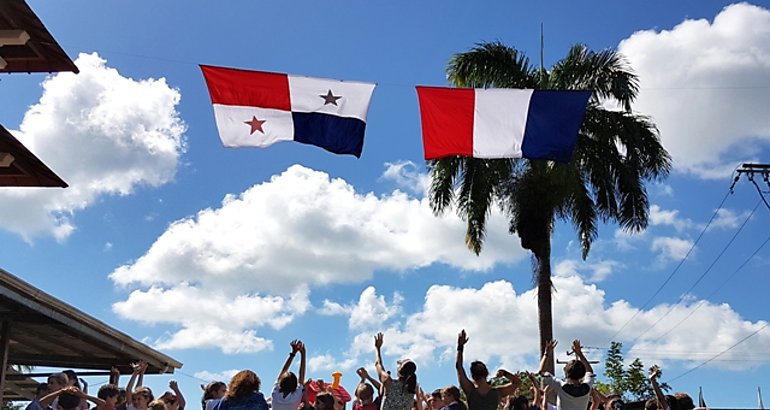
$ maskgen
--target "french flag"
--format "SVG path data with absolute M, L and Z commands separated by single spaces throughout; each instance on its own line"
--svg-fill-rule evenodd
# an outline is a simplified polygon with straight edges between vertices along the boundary
M 296 76 L 278 73 L 264 72 L 200 65 L 212 100 L 217 127 L 223 144 L 228 147 L 266 147 L 278 141 L 295 141 L 317 146 L 337 154 L 350 154 L 360 157 L 363 146 L 367 112 L 375 84 Z
M 417 90 L 420 107 L 425 159 L 430 160 L 450 156 L 461 156 L 490 159 L 503 158 L 520 158 L 552 160 L 565 163 L 570 161 L 591 91 L 567 91 L 516 89 L 475 89 L 417 86 Z

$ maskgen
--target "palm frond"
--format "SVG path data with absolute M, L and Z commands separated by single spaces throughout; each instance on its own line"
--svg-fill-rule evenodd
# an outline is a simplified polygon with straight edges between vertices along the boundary
M 429 162 L 428 166 L 430 170 L 431 184 L 429 191 L 429 200 L 432 210 L 435 215 L 441 215 L 451 204 L 454 198 L 455 180 L 462 165 L 462 157 L 448 157 Z
M 638 78 L 631 70 L 624 56 L 614 50 L 604 50 L 597 52 L 590 50 L 584 45 L 579 44 L 572 47 L 566 57 L 554 65 L 551 71 L 549 79 L 549 89 L 593 90 L 595 97 L 600 100 L 609 99 L 618 102 L 625 110 L 630 112 L 632 103 L 638 94 L 639 88 Z
M 457 54 L 452 57 L 447 67 L 447 80 L 457 87 L 484 88 L 535 88 L 537 84 L 537 77 L 536 72 L 529 62 L 528 58 L 517 50 L 498 42 L 481 43 L 469 51 Z

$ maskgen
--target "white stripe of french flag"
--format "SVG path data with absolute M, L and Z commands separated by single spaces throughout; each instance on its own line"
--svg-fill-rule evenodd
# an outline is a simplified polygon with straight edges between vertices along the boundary
M 420 105 L 425 158 L 429 160 L 455 155 L 487 159 L 510 158 L 548 159 L 569 163 L 591 91 L 560 91 L 521 89 L 473 89 L 417 86 L 417 91 Z

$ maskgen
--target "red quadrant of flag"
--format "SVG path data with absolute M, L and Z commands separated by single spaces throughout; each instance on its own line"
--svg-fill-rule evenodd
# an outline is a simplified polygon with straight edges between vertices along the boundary
M 288 75 L 284 74 L 250 71 L 230 68 L 214 67 L 200 65 L 207 84 L 213 104 L 218 104 L 236 106 L 249 106 L 291 111 L 291 104 Z

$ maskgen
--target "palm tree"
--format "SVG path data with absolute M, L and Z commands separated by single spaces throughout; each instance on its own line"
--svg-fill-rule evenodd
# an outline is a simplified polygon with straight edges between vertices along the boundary
M 638 81 L 622 55 L 612 50 L 594 52 L 581 45 L 573 46 L 567 56 L 547 71 L 534 68 L 526 57 L 516 49 L 495 42 L 478 44 L 473 50 L 453 56 L 447 68 L 448 80 L 458 87 L 485 88 L 524 88 L 593 91 L 579 134 L 571 162 L 563 164 L 540 160 L 512 159 L 478 159 L 462 157 L 449 157 L 429 162 L 431 176 L 430 201 L 434 214 L 441 214 L 455 203 L 458 212 L 467 222 L 465 241 L 470 250 L 480 254 L 485 236 L 486 221 L 494 202 L 499 205 L 509 220 L 509 232 L 519 236 L 522 247 L 532 252 L 534 260 L 533 269 L 538 289 L 540 353 L 553 337 L 551 301 L 551 236 L 557 219 L 571 222 L 577 232 L 585 260 L 596 237 L 598 222 L 617 222 L 624 230 L 639 231 L 647 227 L 649 206 L 645 185 L 647 181 L 664 179 L 670 171 L 670 156 L 661 144 L 657 129 L 649 118 L 632 113 L 631 106 L 638 92 Z M 618 104 L 621 110 L 610 110 L 601 105 L 608 102 Z M 547 368 L 553 373 L 552 358 Z

